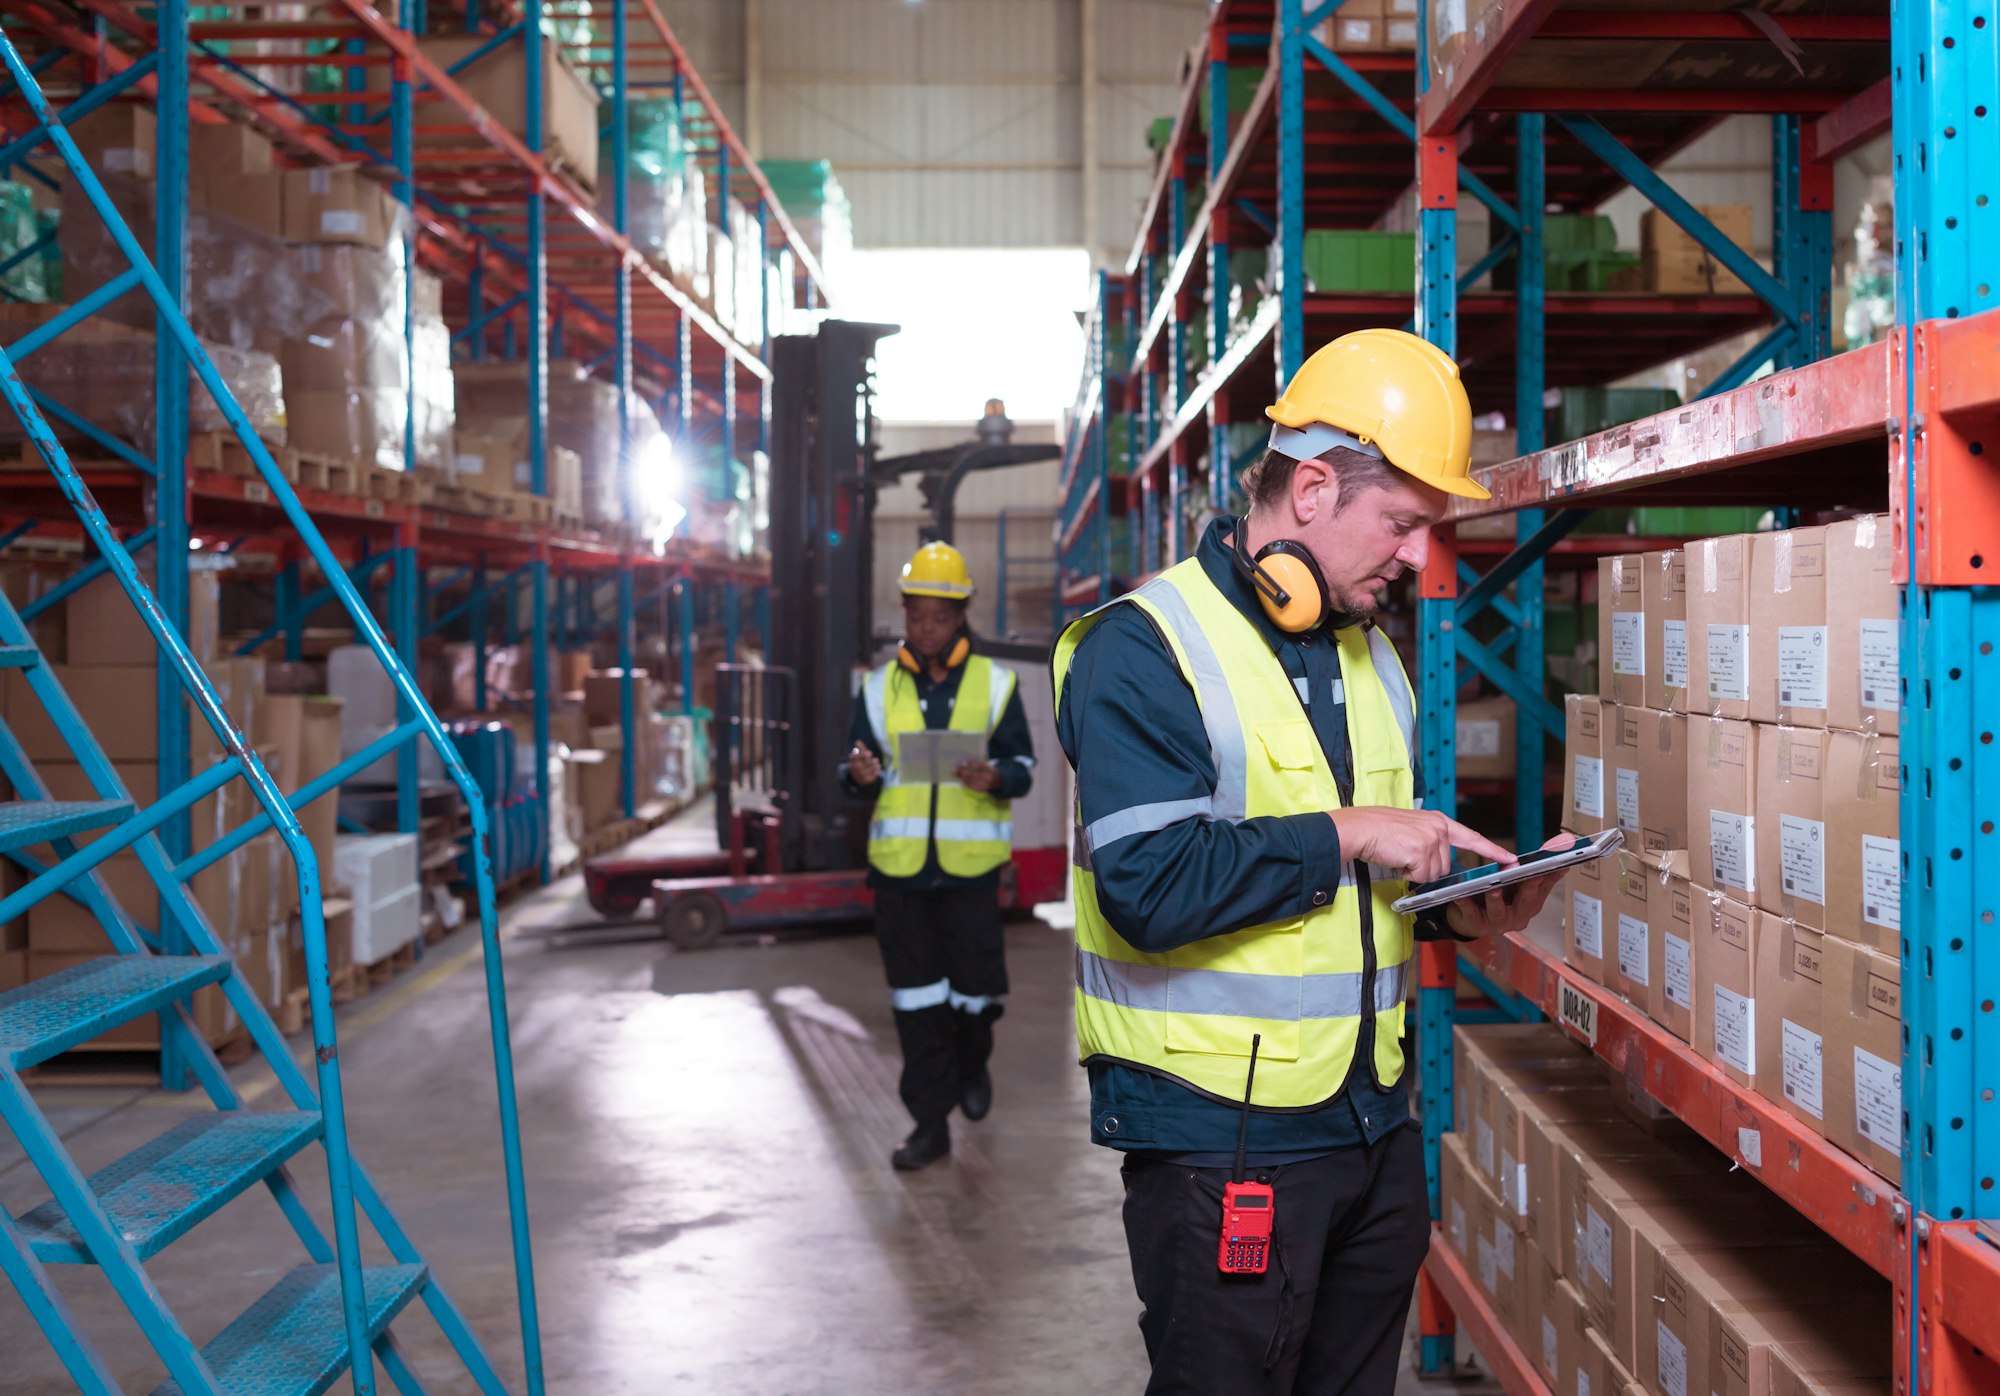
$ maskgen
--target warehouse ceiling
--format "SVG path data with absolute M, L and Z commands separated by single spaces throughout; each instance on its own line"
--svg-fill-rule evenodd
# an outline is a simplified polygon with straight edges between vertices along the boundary
M 662 9 L 732 122 L 760 158 L 830 158 L 854 205 L 856 244 L 867 248 L 1093 246 L 1105 262 L 1122 263 L 1152 167 L 1144 136 L 1150 119 L 1174 110 L 1185 53 L 1201 34 L 1206 0 L 661 0 Z

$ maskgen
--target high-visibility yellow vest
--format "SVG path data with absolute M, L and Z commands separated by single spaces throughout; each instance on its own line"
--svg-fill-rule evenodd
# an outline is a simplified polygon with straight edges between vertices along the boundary
M 870 824 L 869 859 L 872 868 L 889 877 L 912 877 L 922 872 L 930 842 L 935 838 L 940 868 L 954 877 L 977 877 L 1002 865 L 1011 858 L 1011 802 L 955 783 L 934 785 L 902 781 L 896 766 L 898 735 L 926 729 L 913 675 L 894 661 L 870 672 L 863 684 L 863 699 L 870 724 L 884 755 L 883 784 Z M 951 730 L 974 732 L 989 737 L 1004 713 L 1017 681 L 1013 671 L 978 654 L 966 659 L 948 726 Z
M 1114 1060 L 1165 1075 L 1215 1098 L 1241 1101 L 1253 1035 L 1260 1035 L 1253 1104 L 1278 1110 L 1314 1107 L 1338 1095 L 1347 1078 L 1368 1002 L 1375 1012 L 1373 1075 L 1385 1087 L 1401 1078 L 1405 990 L 1413 949 L 1412 921 L 1391 908 L 1408 885 L 1391 871 L 1353 862 L 1324 870 L 1329 899 L 1301 916 L 1213 936 L 1163 954 L 1142 953 L 1123 938 L 1100 910 L 1090 867 L 1091 850 L 1191 817 L 1234 821 L 1340 808 L 1340 790 L 1292 680 L 1253 622 L 1215 587 L 1196 559 L 1188 559 L 1117 602 L 1137 606 L 1151 618 L 1198 701 L 1219 777 L 1208 799 L 1142 805 L 1077 824 L 1072 848 L 1076 930 L 1076 1022 L 1081 1058 Z M 1377 629 L 1356 626 L 1329 633 L 1339 647 L 1347 724 L 1354 759 L 1354 805 L 1413 807 L 1413 691 L 1393 647 Z M 1077 645 L 1108 607 L 1074 621 L 1059 638 L 1052 661 L 1058 698 Z

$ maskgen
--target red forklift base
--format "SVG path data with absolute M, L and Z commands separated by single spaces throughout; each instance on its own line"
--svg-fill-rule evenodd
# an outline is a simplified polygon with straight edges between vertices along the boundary
M 866 885 L 866 868 L 836 871 L 737 877 L 728 876 L 690 877 L 655 881 L 651 889 L 660 925 L 668 939 L 682 948 L 697 948 L 714 943 L 725 931 L 751 931 L 782 926 L 803 926 L 864 919 L 873 914 L 873 891 Z

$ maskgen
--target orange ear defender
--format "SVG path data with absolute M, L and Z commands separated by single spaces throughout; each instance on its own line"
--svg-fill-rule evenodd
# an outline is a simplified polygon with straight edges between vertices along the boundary
M 971 654 L 971 643 L 969 635 L 962 631 L 943 658 L 944 667 L 954 669 L 964 664 Z M 900 644 L 897 653 L 897 663 L 913 674 L 923 673 L 923 665 L 905 641 Z
M 1237 567 L 1253 584 L 1265 615 L 1281 630 L 1292 635 L 1307 632 L 1321 625 L 1334 610 L 1323 575 L 1306 546 L 1289 539 L 1277 539 L 1260 550 L 1254 560 L 1249 556 L 1244 539 L 1246 519 L 1240 519 L 1233 531 L 1232 555 Z

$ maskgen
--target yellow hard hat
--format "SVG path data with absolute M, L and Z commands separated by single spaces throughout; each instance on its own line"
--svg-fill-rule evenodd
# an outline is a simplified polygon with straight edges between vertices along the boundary
M 1471 409 L 1458 367 L 1451 357 L 1423 339 L 1399 329 L 1374 328 L 1349 333 L 1320 348 L 1306 360 L 1266 415 L 1278 424 L 1271 447 L 1299 459 L 1313 459 L 1332 446 L 1358 444 L 1365 454 L 1378 454 L 1403 472 L 1450 494 L 1475 499 L 1488 499 L 1490 492 L 1470 478 Z
M 930 542 L 919 547 L 902 569 L 898 588 L 903 596 L 928 596 L 968 602 L 975 590 L 969 570 L 962 554 L 951 545 L 941 542 Z

